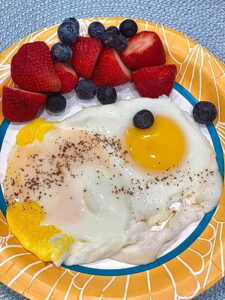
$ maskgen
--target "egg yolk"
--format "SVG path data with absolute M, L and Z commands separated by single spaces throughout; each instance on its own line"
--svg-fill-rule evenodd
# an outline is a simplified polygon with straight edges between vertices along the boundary
M 13 203 L 8 206 L 6 215 L 8 224 L 10 229 L 14 235 L 18 238 L 23 247 L 35 254 L 37 257 L 43 261 L 57 261 L 60 257 L 65 251 L 69 250 L 70 246 L 74 241 L 74 239 L 66 234 L 61 232 L 62 231 L 52 225 L 39 225 L 44 218 L 44 209 L 36 202 L 32 200 L 28 200 L 22 203 Z
M 181 129 L 170 119 L 163 116 L 156 116 L 153 125 L 147 129 L 140 129 L 135 127 L 131 127 L 127 130 L 126 135 L 126 143 L 128 152 L 131 156 L 134 161 L 139 165 L 147 169 L 154 171 L 161 171 L 173 167 L 181 162 L 183 157 L 185 153 L 185 139 Z
M 45 133 L 54 128 L 54 122 L 45 121 L 44 119 L 39 118 L 32 121 L 32 122 L 22 128 L 18 133 L 16 139 L 16 144 L 20 146 L 23 146 L 31 143 L 35 141 L 33 140 L 43 141 Z

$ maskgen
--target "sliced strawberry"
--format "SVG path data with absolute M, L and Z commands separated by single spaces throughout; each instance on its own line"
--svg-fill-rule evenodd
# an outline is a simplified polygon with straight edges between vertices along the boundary
M 73 90 L 76 86 L 79 78 L 78 77 L 78 76 L 72 67 L 67 63 L 56 62 L 55 65 L 55 70 L 60 79 L 61 83 L 61 88 L 59 92 L 63 94 L 63 93 L 67 93 Z
M 123 84 L 129 81 L 131 76 L 129 69 L 124 65 L 116 51 L 113 50 L 108 48 L 105 48 L 102 52 L 95 67 L 92 75 L 92 79 L 97 86 L 101 86 L 106 85 L 115 86 Z
M 2 97 L 3 113 L 4 117 L 11 121 L 16 122 L 22 122 L 29 121 L 35 118 L 45 103 L 47 99 L 47 95 L 27 91 L 16 88 L 12 88 L 5 86 L 3 89 L 3 99 Z
M 162 95 L 166 95 L 169 96 L 169 95 L 172 90 L 173 86 L 176 76 L 177 70 L 176 65 L 165 65 L 143 68 L 132 73 L 132 79 L 137 90 L 142 97 L 158 98 L 158 97 Z
M 37 92 L 56 92 L 60 90 L 61 84 L 59 78 L 55 72 L 54 66 L 54 62 L 50 52 L 49 48 L 45 42 L 39 41 L 38 42 L 28 43 L 21 46 L 19 50 L 12 59 L 11 66 L 11 76 L 15 84 L 21 88 L 27 90 Z
M 130 39 L 129 39 L 127 48 L 121 53 L 121 58 L 126 66 L 132 69 L 137 69 L 150 66 L 159 65 L 165 64 L 166 60 L 166 57 L 163 45 L 158 35 L 155 32 L 143 31 L 135 35 Z
M 79 75 L 85 78 L 90 78 L 95 65 L 98 58 L 103 47 L 101 41 L 98 39 L 93 38 L 89 37 L 79 37 L 77 41 L 72 46 L 73 51 L 72 62 L 71 60 L 72 64 L 73 67 Z

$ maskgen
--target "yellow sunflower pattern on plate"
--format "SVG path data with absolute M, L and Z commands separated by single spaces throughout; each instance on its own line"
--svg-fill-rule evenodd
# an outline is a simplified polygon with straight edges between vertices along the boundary
M 53 264 L 40 261 L 32 254 L 24 249 L 10 231 L 5 218 L 0 210 L 0 281 L 30 299 L 81 299 L 116 299 L 165 300 L 191 299 L 206 290 L 225 275 L 225 195 L 223 195 L 214 215 L 207 227 L 197 240 L 178 256 L 156 268 L 135 274 L 120 276 L 99 276 L 85 274 L 62 268 L 57 268 Z M 184 35 L 166 27 L 137 19 L 139 31 L 145 30 L 156 31 L 162 40 L 167 54 L 167 63 L 176 63 L 178 73 L 176 81 L 186 88 L 197 100 L 207 100 L 215 103 L 218 110 L 218 115 L 215 125 L 221 141 L 224 152 L 225 146 L 225 65 L 204 48 Z M 13 86 L 10 76 L 10 63 L 13 56 L 23 43 L 41 40 L 46 41 L 51 47 L 57 40 L 57 26 L 42 29 L 26 37 L 0 54 L 0 98 L 2 94 L 2 87 L 6 85 Z M 105 18 L 81 19 L 81 35 L 86 34 L 89 24 L 96 20 L 103 22 L 106 27 L 119 25 L 123 18 Z M 4 119 L 0 108 L 0 123 Z

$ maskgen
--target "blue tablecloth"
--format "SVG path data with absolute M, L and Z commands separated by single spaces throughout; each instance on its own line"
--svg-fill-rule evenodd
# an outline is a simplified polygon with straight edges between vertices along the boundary
M 61 22 L 65 17 L 72 16 L 79 18 L 83 17 L 104 16 L 119 16 L 132 17 L 144 19 L 171 27 L 185 34 L 198 42 L 209 50 L 225 62 L 225 0 L 150 0 L 127 0 L 119 1 L 113 0 L 109 1 L 99 0 L 40 0 L 18 0 L 6 1 L 0 0 L 0 51 L 2 51 L 15 42 L 25 36 L 43 27 L 53 24 Z M 225 280 L 222 280 L 212 288 L 200 296 L 195 300 L 225 300 Z M 22 299 L 23 298 L 0 283 L 0 300 Z

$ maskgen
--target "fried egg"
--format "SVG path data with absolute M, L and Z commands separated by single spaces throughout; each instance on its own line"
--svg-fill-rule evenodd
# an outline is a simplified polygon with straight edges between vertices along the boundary
M 154 260 L 164 244 L 172 239 L 189 224 L 199 219 L 217 205 L 222 189 L 222 181 L 215 158 L 215 153 L 211 145 L 202 134 L 199 127 L 188 114 L 179 109 L 168 97 L 163 96 L 158 99 L 140 98 L 120 101 L 110 105 L 90 107 L 61 122 L 49 122 L 38 118 L 21 129 L 17 135 L 16 145 L 10 156 L 4 184 L 4 193 L 8 202 L 7 219 L 11 229 L 23 246 L 45 261 L 49 260 L 59 265 L 64 261 L 67 265 L 88 263 L 107 257 L 133 264 L 144 264 Z M 148 109 L 154 114 L 155 122 L 149 129 L 136 129 L 133 124 L 133 116 L 142 109 Z M 33 231 L 37 233 L 32 235 L 28 224 L 34 218 Z M 20 226 L 16 226 L 19 216 Z M 36 210 L 41 215 L 38 219 Z

